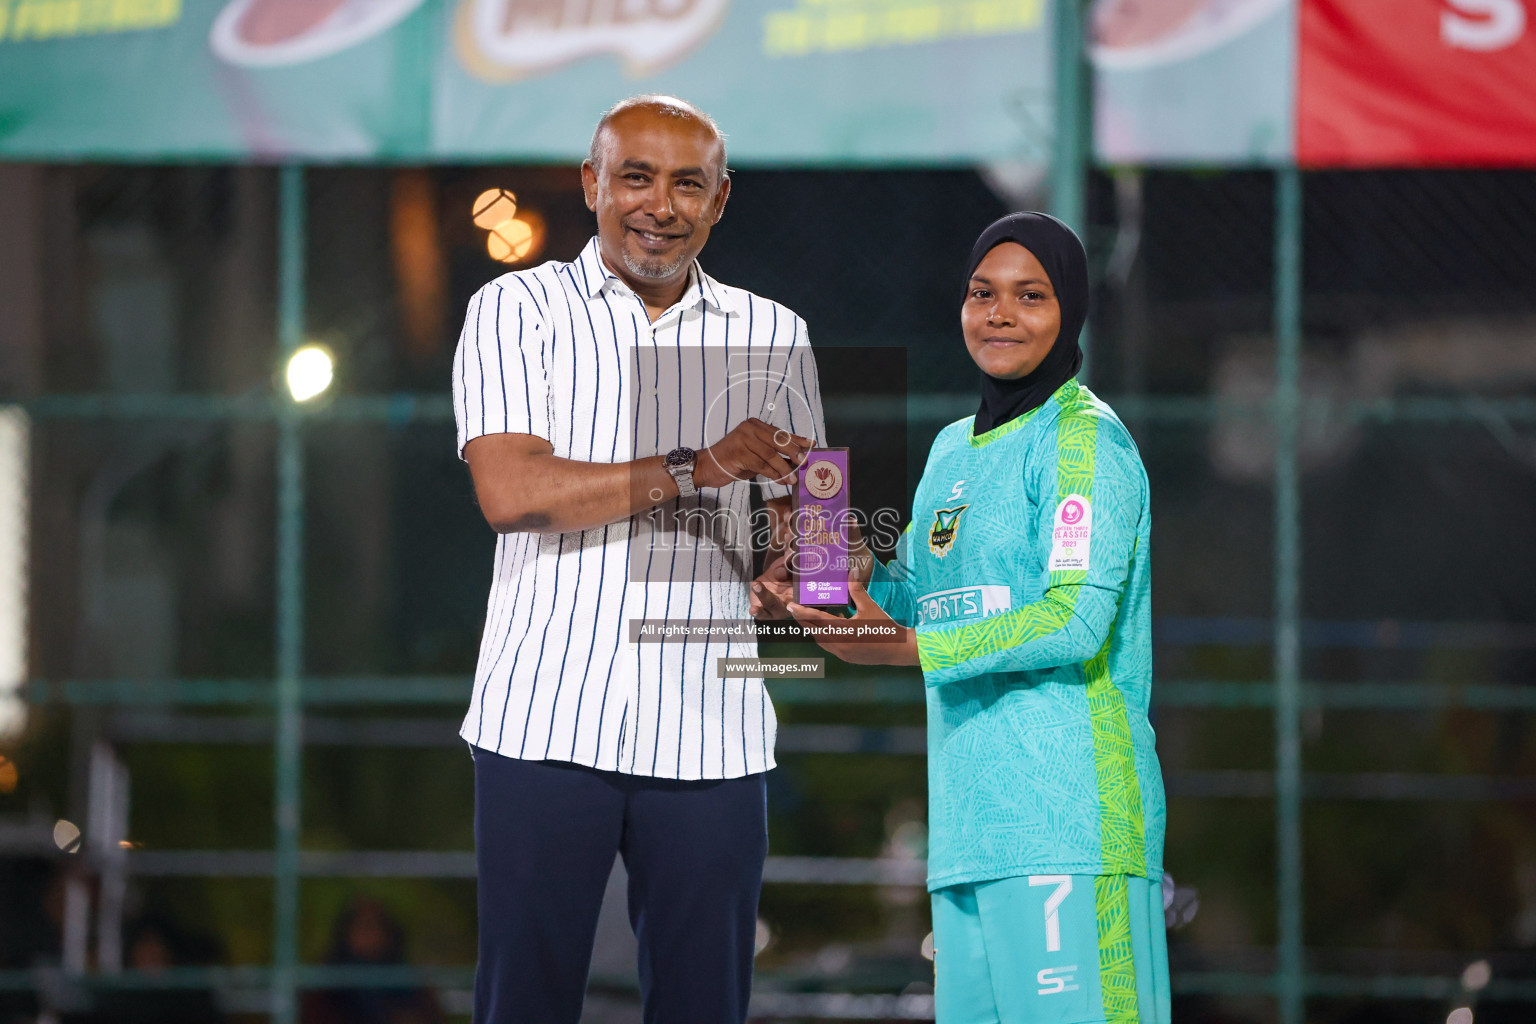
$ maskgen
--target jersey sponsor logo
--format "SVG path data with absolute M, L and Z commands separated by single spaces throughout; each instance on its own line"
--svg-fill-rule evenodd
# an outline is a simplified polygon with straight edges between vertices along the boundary
M 1071 965 L 1060 968 L 1045 968 L 1037 972 L 1038 995 L 1044 996 L 1076 991 L 1080 988 L 1075 982 L 1075 973 L 1078 965 Z
M 810 465 L 806 470 L 805 481 L 806 490 L 815 498 L 824 500 L 833 497 L 841 490 L 843 483 L 843 474 L 837 465 L 829 460 L 820 460 Z
M 961 479 L 954 483 L 950 497 L 951 502 L 960 500 L 963 492 L 964 486 L 968 481 Z
M 1052 547 L 1048 565 L 1048 572 L 1086 570 L 1089 566 L 1092 524 L 1092 510 L 1090 500 L 1078 494 L 1071 494 L 1062 499 L 1056 510 L 1053 530 Z
M 923 624 L 986 616 L 1011 609 L 1011 588 L 1006 585 L 978 585 L 931 593 L 920 598 L 918 602 L 919 622 Z
M 929 549 L 937 557 L 942 558 L 948 554 L 955 542 L 962 512 L 968 508 L 968 504 L 949 509 L 939 509 L 935 511 L 935 519 L 929 530 Z

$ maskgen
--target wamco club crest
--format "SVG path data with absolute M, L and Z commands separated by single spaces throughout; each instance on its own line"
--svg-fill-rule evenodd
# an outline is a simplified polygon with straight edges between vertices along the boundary
M 953 547 L 962 514 L 968 507 L 968 503 L 951 509 L 939 509 L 935 511 L 935 519 L 929 531 L 929 549 L 936 557 L 943 558 Z

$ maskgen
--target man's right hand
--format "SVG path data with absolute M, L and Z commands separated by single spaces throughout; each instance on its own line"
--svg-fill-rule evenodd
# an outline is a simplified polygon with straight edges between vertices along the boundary
M 756 418 L 749 418 L 738 425 L 716 443 L 698 452 L 693 474 L 694 484 L 699 487 L 723 487 L 735 481 L 748 481 L 756 477 L 787 484 L 795 482 L 794 472 L 804 463 L 806 451 L 815 445 L 814 440 L 796 435 Z

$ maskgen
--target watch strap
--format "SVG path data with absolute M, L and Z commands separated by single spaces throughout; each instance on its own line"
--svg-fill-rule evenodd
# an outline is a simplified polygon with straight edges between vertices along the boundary
M 699 492 L 693 480 L 693 471 L 696 460 L 696 455 L 690 451 L 688 460 L 680 464 L 672 464 L 672 457 L 671 453 L 664 461 L 664 466 L 678 485 L 680 497 L 691 497 Z

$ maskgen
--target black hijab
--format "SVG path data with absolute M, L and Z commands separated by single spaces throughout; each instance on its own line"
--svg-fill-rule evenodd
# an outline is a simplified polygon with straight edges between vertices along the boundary
M 971 252 L 965 276 L 967 296 L 971 276 L 985 256 L 997 245 L 1012 241 L 1024 246 L 1039 260 L 1053 285 L 1061 310 L 1061 327 L 1052 347 L 1038 367 L 1021 379 L 1007 380 L 982 373 L 982 399 L 972 433 L 979 435 L 1043 405 L 1057 389 L 1077 374 L 1083 360 L 1078 338 L 1086 320 L 1089 290 L 1086 252 L 1076 233 L 1063 222 L 1043 212 L 1013 213 L 994 222 L 980 235 Z

